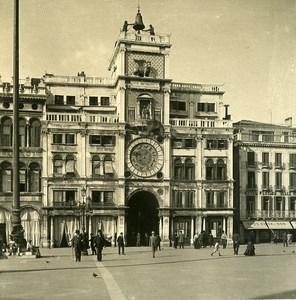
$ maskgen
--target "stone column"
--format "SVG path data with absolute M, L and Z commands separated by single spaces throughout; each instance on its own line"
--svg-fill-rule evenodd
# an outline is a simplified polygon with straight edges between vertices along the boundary
M 191 216 L 191 234 L 190 241 L 191 245 L 193 245 L 194 235 L 194 218 L 195 217 Z
M 50 247 L 53 248 L 54 248 L 55 244 L 54 246 L 54 216 L 51 216 L 50 219 L 50 238 L 51 236 L 50 243 Z

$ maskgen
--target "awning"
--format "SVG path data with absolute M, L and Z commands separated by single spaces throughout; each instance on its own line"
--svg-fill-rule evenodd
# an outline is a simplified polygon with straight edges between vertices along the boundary
M 104 164 L 105 170 L 105 174 L 112 174 L 114 173 L 112 165 L 112 161 L 105 161 Z
M 243 221 L 243 226 L 244 224 L 245 229 L 251 230 L 260 229 L 268 229 L 268 228 L 265 221 Z
M 291 224 L 294 229 L 296 229 L 296 221 L 291 221 Z
M 292 227 L 289 221 L 267 221 L 267 226 L 268 224 L 269 229 L 292 229 Z

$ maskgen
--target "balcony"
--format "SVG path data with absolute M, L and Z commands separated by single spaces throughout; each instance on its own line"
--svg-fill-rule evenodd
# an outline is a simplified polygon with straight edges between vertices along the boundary
M 138 41 L 136 42 L 150 43 L 165 44 L 170 45 L 170 35 L 166 34 L 158 34 L 152 35 L 143 33 L 139 33 L 130 31 L 121 31 L 118 39 L 121 40 Z
M 110 78 L 100 77 L 96 77 L 76 76 L 68 76 L 50 75 L 48 74 L 43 77 L 45 83 L 48 84 L 72 85 L 90 85 L 88 86 L 94 85 L 113 86 L 115 83 L 114 79 Z
M 201 84 L 188 83 L 184 83 L 174 82 L 171 84 L 171 88 L 172 92 L 180 91 L 181 92 L 188 91 L 208 93 L 212 93 L 219 94 L 224 93 L 224 86 L 222 85 Z
M 46 120 L 51 122 L 72 123 L 88 122 L 89 123 L 118 123 L 119 119 L 118 115 L 109 115 L 93 114 L 67 113 L 47 113 L 46 116 Z
M 235 136 L 235 140 L 238 142 L 247 142 L 259 144 L 267 144 L 265 143 L 272 144 L 280 144 L 285 145 L 290 144 L 295 145 L 296 143 L 296 136 L 292 136 L 292 135 L 289 136 L 281 134 L 268 135 L 264 134 L 260 134 L 248 133 L 238 132 Z
M 180 127 L 199 128 L 231 128 L 232 126 L 232 121 L 228 120 L 218 120 L 198 119 L 178 119 L 173 118 L 175 119 L 170 119 L 170 124 L 173 126 Z
M 207 203 L 205 208 L 210 209 L 223 209 L 228 208 L 228 205 L 226 204 L 219 204 L 211 203 Z

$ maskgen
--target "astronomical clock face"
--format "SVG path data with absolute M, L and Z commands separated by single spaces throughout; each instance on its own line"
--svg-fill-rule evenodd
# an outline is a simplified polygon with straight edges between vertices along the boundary
M 154 175 L 162 168 L 163 164 L 164 154 L 163 156 L 163 151 L 159 144 L 155 141 L 151 139 L 147 138 L 141 138 L 136 140 L 132 141 L 128 148 L 127 153 L 128 157 L 127 158 L 127 165 L 131 172 L 138 176 L 143 177 L 150 177 Z

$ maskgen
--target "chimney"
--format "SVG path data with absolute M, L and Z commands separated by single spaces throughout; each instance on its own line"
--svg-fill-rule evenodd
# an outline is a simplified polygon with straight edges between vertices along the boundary
M 291 127 L 292 127 L 292 117 L 289 117 L 285 119 L 285 125 Z

